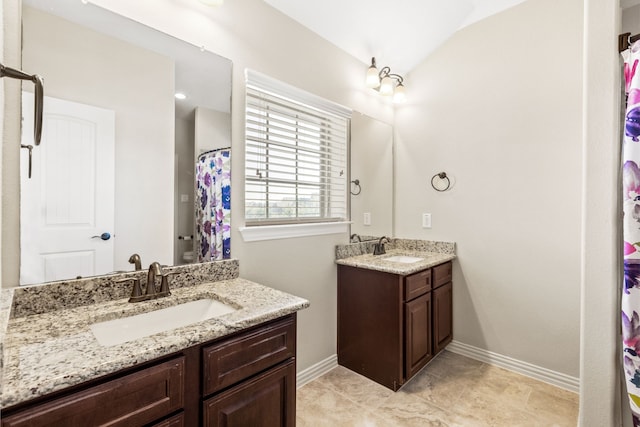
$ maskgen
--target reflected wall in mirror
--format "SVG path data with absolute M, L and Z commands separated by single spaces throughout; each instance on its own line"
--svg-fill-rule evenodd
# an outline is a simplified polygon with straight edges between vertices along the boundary
M 354 111 L 351 122 L 351 217 L 352 223 L 350 232 L 366 237 L 392 236 L 393 230 L 393 129 L 391 125 Z M 358 180 L 359 185 L 354 184 L 354 180 Z
M 23 0 L 23 68 L 44 76 L 46 102 L 42 145 L 33 148 L 33 177 L 27 178 L 28 150 L 21 150 L 21 285 L 134 269 L 127 261 L 134 252 L 140 255 L 145 266 L 154 261 L 167 265 L 198 261 L 199 248 L 195 248 L 196 160 L 201 153 L 230 146 L 231 61 L 96 6 L 73 0 Z M 24 121 L 32 115 L 27 92 L 23 112 Z M 23 123 L 23 144 L 29 145 L 30 127 Z M 185 93 L 186 100 L 175 99 L 175 92 Z

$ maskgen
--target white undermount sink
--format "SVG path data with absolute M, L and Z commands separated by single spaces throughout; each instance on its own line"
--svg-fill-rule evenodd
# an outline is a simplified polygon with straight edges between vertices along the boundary
M 100 345 L 105 346 L 116 345 L 158 333 L 170 330 L 230 313 L 236 311 L 236 308 L 213 299 L 201 299 L 149 312 L 107 321 L 91 324 L 90 328 Z
M 394 262 L 401 263 L 409 264 L 424 260 L 424 258 L 411 256 L 399 255 L 395 255 L 397 256 L 392 256 L 385 258 L 384 257 L 384 261 Z

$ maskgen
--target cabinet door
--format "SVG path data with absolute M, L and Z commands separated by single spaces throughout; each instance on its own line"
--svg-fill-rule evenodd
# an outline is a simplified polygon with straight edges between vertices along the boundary
M 433 291 L 433 300 L 434 314 L 433 318 L 434 324 L 434 353 L 437 353 L 444 349 L 447 344 L 451 342 L 452 338 L 452 283 L 450 282 Z
M 432 349 L 431 322 L 431 293 L 428 293 L 405 304 L 405 332 L 406 336 L 405 347 L 405 376 L 407 380 L 420 370 L 433 356 Z
M 203 427 L 293 427 L 295 423 L 295 392 L 296 382 L 295 359 L 291 359 L 290 361 L 242 383 L 205 401 L 203 405 Z

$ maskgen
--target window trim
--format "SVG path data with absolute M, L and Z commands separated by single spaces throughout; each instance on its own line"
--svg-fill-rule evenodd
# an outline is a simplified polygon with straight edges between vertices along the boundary
M 298 224 L 273 225 L 242 226 L 237 228 L 241 234 L 244 241 L 249 242 L 271 240 L 304 237 L 334 234 L 348 234 L 351 221 L 343 221 L 339 222 L 322 222 Z

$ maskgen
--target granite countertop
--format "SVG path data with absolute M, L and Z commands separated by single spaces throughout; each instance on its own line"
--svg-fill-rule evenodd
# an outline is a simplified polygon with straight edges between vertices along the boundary
M 455 254 L 451 253 L 433 252 L 416 250 L 400 249 L 387 250 L 384 255 L 374 255 L 370 253 L 343 258 L 335 260 L 337 264 L 379 271 L 402 275 L 409 275 L 432 267 L 457 258 Z M 423 258 L 422 260 L 410 263 L 404 263 L 389 261 L 387 259 L 394 256 L 406 256 Z
M 174 289 L 169 297 L 137 303 L 128 303 L 126 298 L 70 308 L 64 308 L 26 316 L 7 318 L 7 299 L 11 300 L 12 293 L 3 292 L 3 314 L 0 319 L 4 323 L 0 332 L 2 338 L 3 364 L 0 373 L 3 387 L 0 402 L 1 409 L 89 380 L 206 342 L 297 311 L 309 306 L 309 301 L 241 278 L 233 278 Z M 237 308 L 237 311 L 222 316 L 121 344 L 107 347 L 99 345 L 89 328 L 90 324 L 149 311 L 202 298 L 212 298 Z

